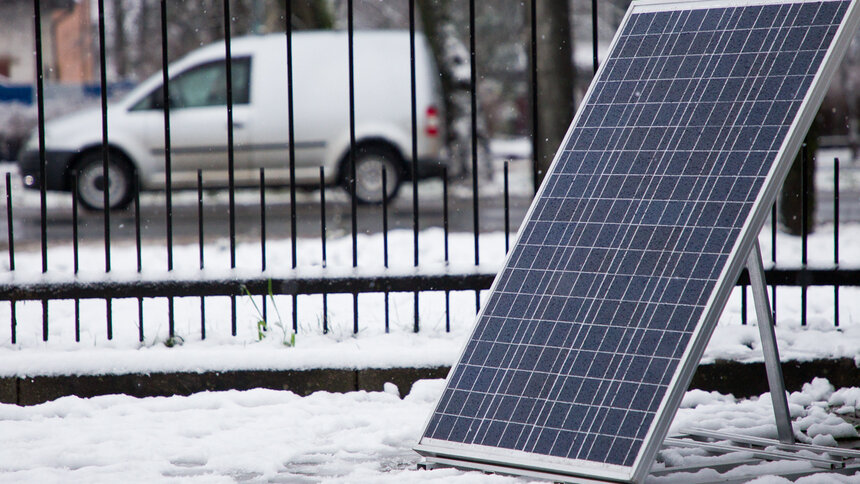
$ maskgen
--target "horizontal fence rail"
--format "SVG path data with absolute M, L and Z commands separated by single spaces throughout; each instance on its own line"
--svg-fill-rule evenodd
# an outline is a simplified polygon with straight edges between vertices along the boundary
M 162 298 L 174 297 L 266 295 L 270 293 L 278 295 L 349 294 L 405 292 L 454 291 L 480 291 L 489 289 L 495 277 L 495 272 L 424 273 L 407 269 L 391 270 L 387 273 L 367 274 L 365 270 L 354 274 L 349 271 L 330 269 L 311 276 L 300 270 L 271 277 L 256 277 L 228 273 L 220 277 L 166 279 L 162 277 L 151 279 L 142 277 L 124 280 L 120 279 L 84 278 L 79 277 L 55 278 L 51 282 L 32 281 L 0 281 L 0 301 L 36 301 L 48 299 Z M 768 284 L 780 286 L 835 286 L 860 287 L 860 269 L 772 269 L 764 271 Z M 750 284 L 748 273 L 744 271 L 736 284 L 746 286 Z

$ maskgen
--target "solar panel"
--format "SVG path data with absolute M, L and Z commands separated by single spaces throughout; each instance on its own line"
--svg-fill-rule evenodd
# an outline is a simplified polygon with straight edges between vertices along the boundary
M 474 329 L 415 450 L 433 462 L 523 474 L 639 481 L 646 476 L 722 310 L 838 62 L 857 27 L 857 11 L 852 1 L 720 1 L 674 2 L 662 0 L 633 2 L 521 227 L 517 242 L 495 281 Z

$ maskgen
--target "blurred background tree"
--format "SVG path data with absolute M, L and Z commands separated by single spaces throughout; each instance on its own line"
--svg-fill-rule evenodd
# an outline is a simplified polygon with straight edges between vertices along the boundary
M 539 2 L 536 5 L 537 45 L 537 71 L 538 137 L 536 158 L 538 181 L 542 180 L 550 165 L 561 143 L 575 112 L 575 93 L 574 89 L 575 71 L 573 60 L 573 38 L 571 34 L 570 7 L 568 2 Z
M 819 143 L 818 135 L 820 122 L 814 120 L 800 148 L 787 175 L 780 194 L 777 206 L 778 210 L 778 219 L 784 232 L 793 235 L 801 235 L 803 231 L 803 193 L 806 192 L 807 201 L 806 220 L 807 233 L 813 233 L 815 226 L 815 210 L 816 206 L 815 185 L 815 164 Z

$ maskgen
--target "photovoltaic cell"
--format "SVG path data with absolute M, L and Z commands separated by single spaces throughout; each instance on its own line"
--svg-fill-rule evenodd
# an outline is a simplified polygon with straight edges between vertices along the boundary
M 655 418 L 676 408 L 661 409 L 716 290 L 738 276 L 727 271 L 730 260 L 747 256 L 733 253 L 743 232 L 750 232 L 751 216 L 777 163 L 792 157 L 781 152 L 850 5 L 851 1 L 709 2 L 674 4 L 635 3 L 628 14 L 521 229 L 519 238 L 495 283 L 465 349 L 430 420 L 417 450 L 425 454 L 586 475 L 629 478 L 654 455 L 642 455 L 648 438 L 654 438 Z

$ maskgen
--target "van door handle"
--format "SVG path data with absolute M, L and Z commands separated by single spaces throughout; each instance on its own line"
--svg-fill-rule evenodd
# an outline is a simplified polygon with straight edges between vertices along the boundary
M 232 125 L 234 129 L 240 129 L 244 128 L 244 123 L 240 121 L 233 121 Z

